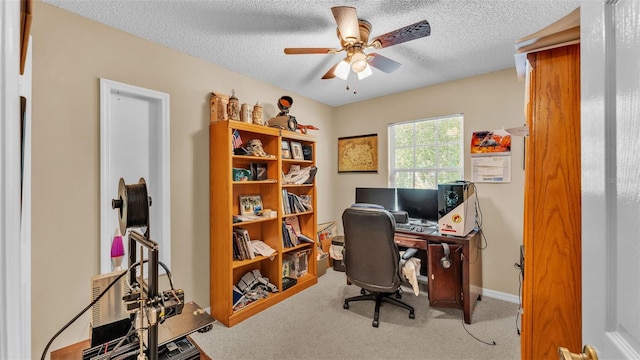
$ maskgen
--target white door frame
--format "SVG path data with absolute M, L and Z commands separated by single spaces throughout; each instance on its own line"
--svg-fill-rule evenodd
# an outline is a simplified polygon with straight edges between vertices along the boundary
M 169 95 L 164 93 L 106 79 L 100 79 L 100 105 L 101 201 L 101 230 L 100 245 L 101 273 L 112 272 L 111 257 L 111 245 L 117 223 L 117 212 L 112 207 L 112 199 L 116 198 L 118 186 L 117 179 L 124 178 L 126 185 L 137 184 L 140 175 L 134 179 L 128 179 L 126 174 L 120 174 L 124 168 L 132 169 L 126 163 L 145 164 L 146 168 L 141 173 L 149 172 L 145 178 L 149 195 L 153 199 L 150 211 L 150 238 L 160 245 L 159 258 L 167 267 L 171 268 L 170 183 L 170 128 Z M 123 128 L 123 124 L 117 124 L 116 121 L 125 121 L 113 117 L 111 103 L 119 103 L 119 98 L 123 101 L 128 100 L 143 101 L 149 110 L 147 119 L 134 120 L 143 124 L 136 134 L 118 134 L 114 129 Z M 130 139 L 137 136 L 140 141 L 121 142 L 120 137 Z M 121 147 L 129 151 L 124 156 Z M 125 243 L 126 258 L 128 256 L 128 250 Z M 164 273 L 163 269 L 159 269 L 160 274 Z M 149 156 L 141 159 L 140 156 Z
M 638 340 L 637 319 L 639 312 L 637 303 L 630 305 L 638 296 L 638 288 L 625 287 L 640 275 L 634 254 L 639 245 L 627 246 L 637 242 L 637 218 L 634 224 L 627 222 L 620 226 L 620 221 L 626 214 L 617 214 L 622 202 L 626 203 L 638 194 L 626 198 L 620 196 L 620 191 L 635 181 L 626 179 L 629 169 L 623 169 L 617 155 L 630 156 L 618 151 L 620 137 L 637 136 L 618 119 L 628 117 L 628 110 L 617 113 L 616 101 L 625 96 L 637 95 L 640 90 L 636 84 L 636 89 L 619 97 L 616 77 L 637 77 L 639 72 L 619 74 L 624 70 L 617 68 L 631 61 L 637 64 L 638 58 L 618 58 L 616 46 L 625 44 L 629 38 L 618 38 L 616 28 L 626 22 L 638 25 L 637 14 L 624 15 L 631 18 L 615 19 L 616 7 L 622 7 L 625 0 L 582 0 L 581 5 L 581 158 L 582 178 L 582 332 L 583 344 L 594 345 L 600 359 L 639 359 L 640 355 L 633 344 Z M 621 149 L 635 157 L 639 149 L 637 145 Z M 634 261 L 618 261 L 628 255 L 634 257 Z M 637 201 L 631 204 L 632 213 L 637 213 Z M 637 185 L 630 188 L 638 190 Z
M 26 224 L 30 224 L 30 207 L 26 204 L 21 214 L 21 150 L 20 127 L 20 96 L 26 96 L 29 104 L 31 97 L 24 92 L 30 92 L 30 76 L 19 77 L 20 44 L 20 1 L 0 1 L 0 76 L 1 80 L 0 85 L 0 359 L 31 359 L 31 320 L 30 316 L 31 298 L 30 231 L 21 232 L 21 218 Z M 25 74 L 30 74 L 30 62 L 25 65 Z M 30 166 L 30 160 L 26 159 L 25 168 Z

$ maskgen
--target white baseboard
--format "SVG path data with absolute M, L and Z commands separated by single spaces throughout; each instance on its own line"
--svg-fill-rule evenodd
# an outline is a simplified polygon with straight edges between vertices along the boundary
M 520 304 L 520 299 L 518 296 L 506 293 L 496 291 L 483 288 L 482 295 L 496 299 L 505 301 L 517 304 Z

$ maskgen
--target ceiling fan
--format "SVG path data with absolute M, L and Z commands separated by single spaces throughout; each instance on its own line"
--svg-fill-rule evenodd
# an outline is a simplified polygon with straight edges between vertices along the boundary
M 357 74 L 359 80 L 372 74 L 371 66 L 389 74 L 398 69 L 401 64 L 395 61 L 376 53 L 365 53 L 365 49 L 381 49 L 430 35 L 430 24 L 425 20 L 403 27 L 376 37 L 369 44 L 369 36 L 372 26 L 368 21 L 357 19 L 356 8 L 347 6 L 331 7 L 331 9 L 337 24 L 337 35 L 341 44 L 341 48 L 284 48 L 284 54 L 331 54 L 345 51 L 346 56 L 343 60 L 336 64 L 323 75 L 322 79 L 329 79 L 337 77 L 346 80 L 351 69 Z

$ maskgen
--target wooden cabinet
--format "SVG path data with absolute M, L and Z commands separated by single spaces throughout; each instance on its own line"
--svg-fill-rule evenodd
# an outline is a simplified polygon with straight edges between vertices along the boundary
M 582 326 L 581 315 L 581 185 L 580 130 L 580 47 L 579 44 L 527 54 L 532 69 L 528 75 L 529 87 L 529 97 L 527 105 L 527 125 L 530 133 L 526 140 L 524 232 L 524 264 L 522 338 L 522 359 L 557 359 L 558 346 L 565 347 L 575 353 L 579 353 L 582 345 L 581 336 Z
M 316 238 L 316 183 L 297 185 L 285 185 L 283 175 L 288 173 L 291 167 L 297 165 L 303 168 L 315 165 L 315 140 L 312 136 L 236 121 L 222 121 L 210 123 L 210 303 L 212 316 L 227 326 L 232 326 L 302 290 L 316 283 L 316 248 L 313 243 L 305 243 L 289 248 L 283 246 L 282 222 L 287 217 L 297 217 L 301 232 L 312 239 Z M 234 311 L 232 288 L 248 271 L 257 270 L 278 288 L 278 292 L 272 293 L 266 298 L 258 300 L 241 309 Z M 250 238 L 261 240 L 277 251 L 273 257 L 257 256 L 249 260 L 233 260 L 233 232 L 236 227 L 247 228 Z M 283 261 L 287 254 L 307 250 L 307 272 L 297 279 L 296 285 L 284 291 L 282 287 Z M 260 195 L 263 207 L 277 212 L 277 216 L 234 223 L 233 217 L 240 214 L 239 196 Z M 283 214 L 283 189 L 290 193 L 311 196 L 312 210 L 294 214 Z M 245 155 L 233 155 L 233 136 L 235 131 L 245 144 L 254 139 L 259 139 L 265 152 L 274 157 L 257 157 Z M 298 142 L 311 152 L 311 160 L 282 159 L 281 144 L 283 140 Z M 253 163 L 266 164 L 266 179 L 234 181 L 232 174 L 234 168 L 249 169 Z
M 428 283 L 429 291 L 429 302 L 432 307 L 455 307 L 463 309 L 464 323 L 471 324 L 473 310 L 481 297 L 483 287 L 482 266 L 481 232 L 474 230 L 464 237 L 443 235 L 438 232 L 418 235 L 414 233 L 408 234 L 397 230 L 395 234 L 395 242 L 401 247 L 422 249 L 428 252 L 427 272 L 429 277 Z M 450 259 L 452 263 L 452 267 L 448 269 L 441 268 L 440 260 L 444 254 L 442 243 L 448 243 L 450 248 Z

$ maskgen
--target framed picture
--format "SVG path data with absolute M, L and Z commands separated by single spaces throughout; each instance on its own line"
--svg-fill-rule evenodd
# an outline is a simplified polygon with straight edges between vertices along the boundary
M 302 149 L 304 160 L 313 160 L 313 150 L 312 146 L 308 145 L 302 145 Z
M 291 142 L 291 150 L 293 158 L 293 159 L 300 160 L 304 160 L 304 156 L 303 154 L 302 147 L 301 143 L 297 142 Z
M 378 153 L 377 134 L 364 135 L 347 137 L 342 137 L 338 139 L 338 173 L 349 172 L 361 172 L 378 173 Z
M 289 159 L 291 159 L 291 153 L 288 141 L 282 141 L 281 147 L 282 149 L 282 158 Z
M 261 197 L 260 195 L 240 195 L 239 198 L 240 211 L 240 215 L 253 215 L 257 212 L 261 211 L 263 208 Z

